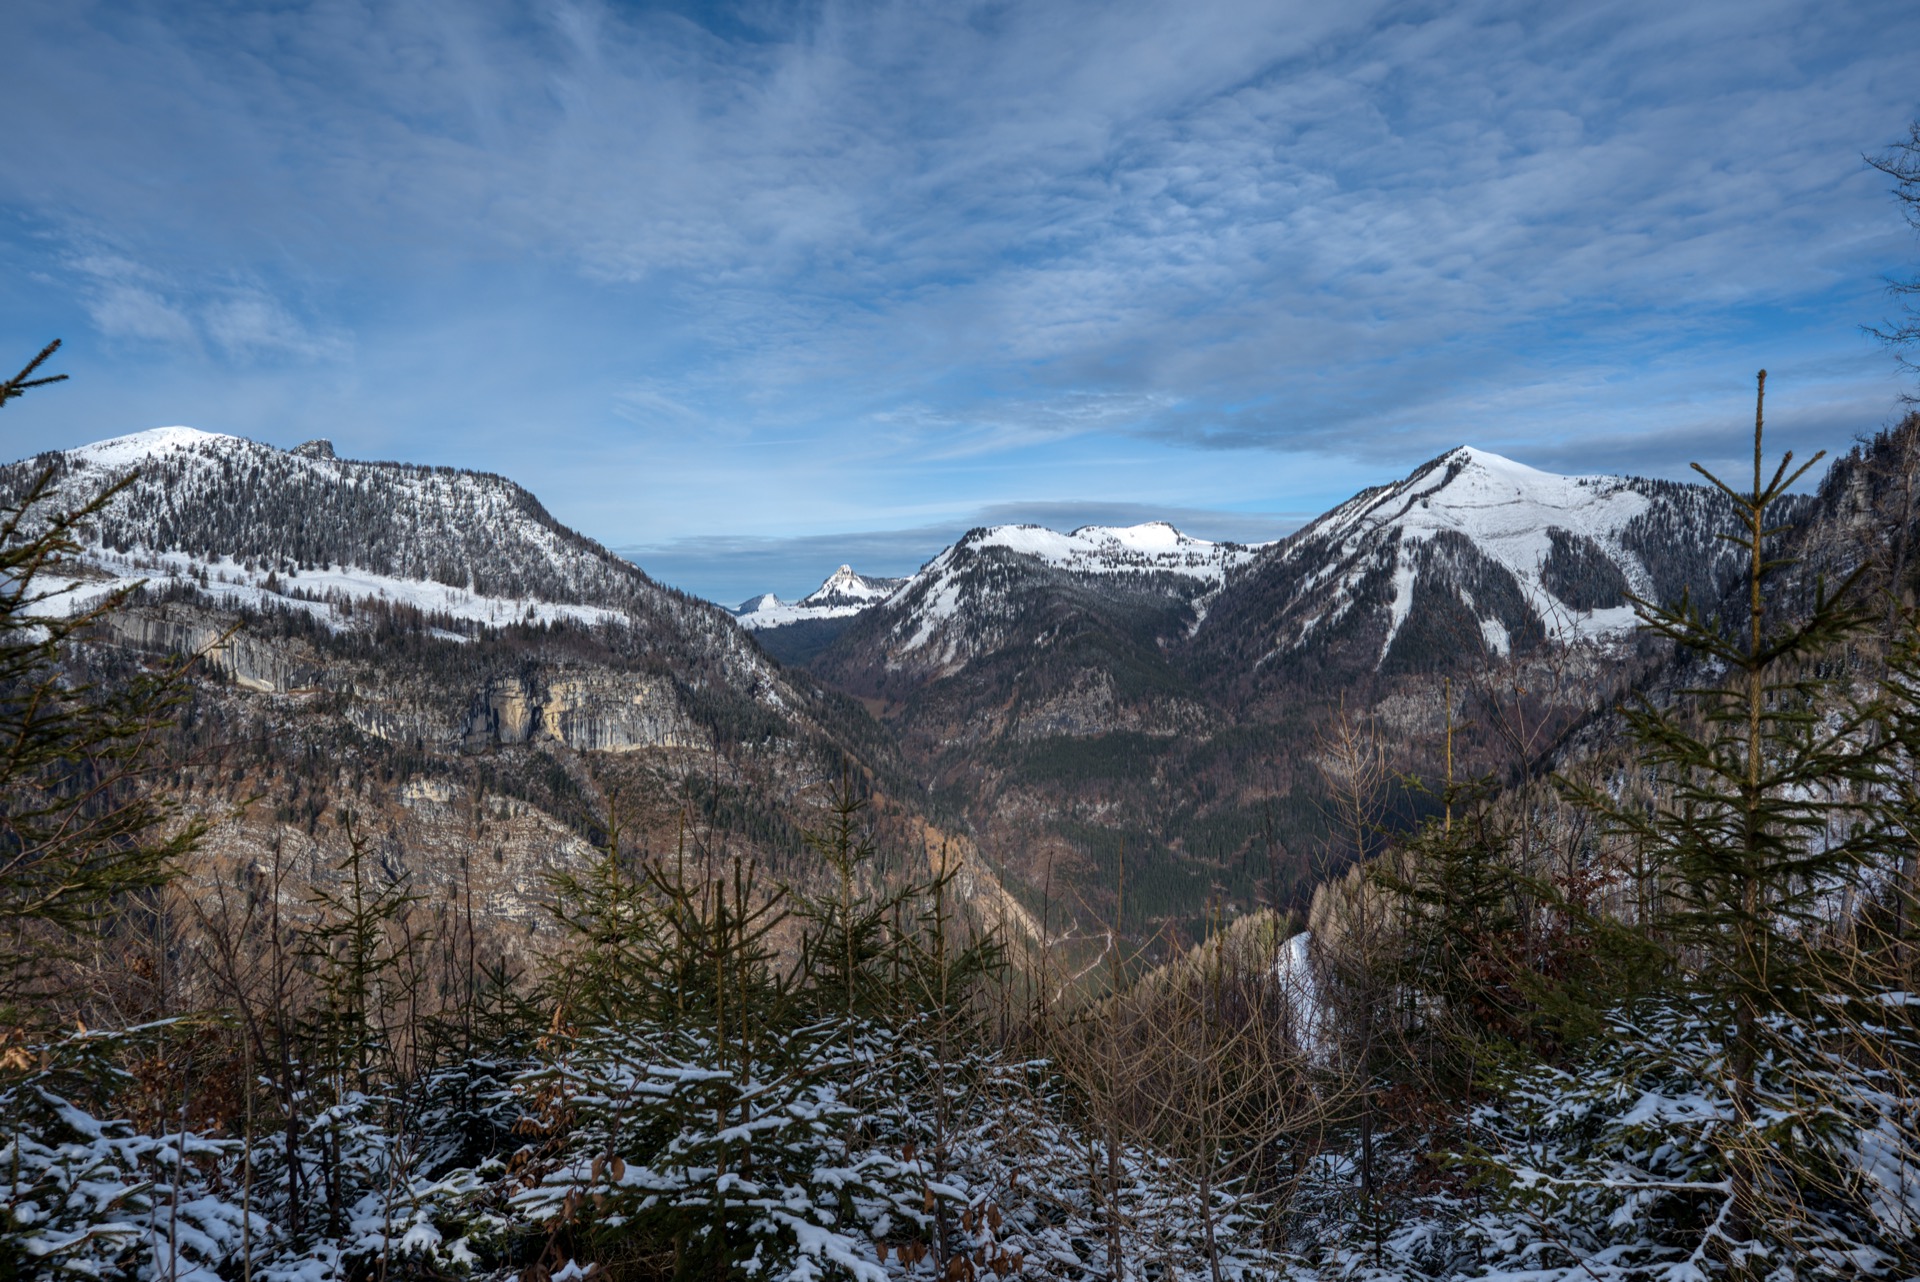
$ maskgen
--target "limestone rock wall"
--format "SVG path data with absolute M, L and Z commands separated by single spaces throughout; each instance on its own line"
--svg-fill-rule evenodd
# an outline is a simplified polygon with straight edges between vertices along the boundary
M 475 696 L 460 727 L 457 737 L 470 748 L 551 740 L 581 751 L 624 752 L 655 748 L 706 748 L 707 739 L 688 718 L 670 681 L 659 677 L 603 671 L 557 674 L 540 671 L 491 678 Z

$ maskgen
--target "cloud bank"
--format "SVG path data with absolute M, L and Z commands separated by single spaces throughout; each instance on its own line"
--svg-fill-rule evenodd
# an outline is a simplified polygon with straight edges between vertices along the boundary
M 1 82 L 0 336 L 21 353 L 64 332 L 76 383 L 0 424 L 15 454 L 177 420 L 287 443 L 325 433 L 349 452 L 481 466 L 523 479 L 564 519 L 615 545 L 666 548 L 685 538 L 787 540 L 957 528 L 999 502 L 1214 512 L 1310 512 L 1464 440 L 1551 468 L 1672 473 L 1737 453 L 1752 370 L 1772 368 L 1784 444 L 1837 444 L 1887 418 L 1899 386 L 1891 361 L 1858 332 L 1885 311 L 1881 278 L 1910 267 L 1916 247 L 1861 155 L 1897 138 L 1920 109 L 1910 70 L 1920 17 L 1910 4 L 1753 0 L 1579 6 L 1083 2 L 680 7 L 452 2 L 169 5 L 20 0 L 8 15 L 23 57 Z

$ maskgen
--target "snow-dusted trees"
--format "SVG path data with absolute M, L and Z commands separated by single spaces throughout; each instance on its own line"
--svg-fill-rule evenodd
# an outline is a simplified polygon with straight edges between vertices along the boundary
M 1724 627 L 1687 599 L 1669 607 L 1638 603 L 1647 627 L 1699 656 L 1716 676 L 1660 707 L 1646 701 L 1625 712 L 1634 761 L 1651 788 L 1570 787 L 1571 796 L 1638 852 L 1658 889 L 1643 899 L 1639 929 L 1664 952 L 1666 973 L 1655 994 L 1627 1006 L 1564 1067 L 1522 1066 L 1474 1117 L 1505 1211 L 1482 1228 L 1507 1259 L 1577 1267 L 1600 1276 L 1872 1276 L 1920 1261 L 1912 1185 L 1920 1154 L 1908 1138 L 1919 1114 L 1910 995 L 1889 979 L 1863 909 L 1896 868 L 1910 817 L 1885 810 L 1902 767 L 1911 692 L 1896 677 L 1874 698 L 1850 648 L 1872 618 L 1852 591 L 1859 576 L 1815 588 L 1803 609 L 1780 609 L 1783 572 L 1771 511 L 1806 465 L 1763 471 L 1760 413 L 1756 412 L 1752 489 L 1740 493 L 1709 476 L 1739 507 L 1747 586 L 1737 627 Z

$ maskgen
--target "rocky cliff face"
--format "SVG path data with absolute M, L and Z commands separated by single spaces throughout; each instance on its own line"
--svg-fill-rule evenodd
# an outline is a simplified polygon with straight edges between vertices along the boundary
M 317 688 L 323 684 L 324 662 L 316 652 L 251 635 L 231 621 L 198 609 L 177 605 L 140 606 L 110 614 L 103 620 L 103 631 L 117 642 L 137 650 L 160 654 L 197 655 L 203 668 L 227 678 L 240 688 L 258 693 L 285 694 Z
M 577 674 L 517 673 L 489 679 L 473 700 L 455 735 L 467 748 L 551 741 L 582 752 L 630 752 L 646 749 L 712 750 L 713 744 L 687 717 L 670 682 L 658 677 L 585 670 Z
M 128 673 L 163 656 L 194 656 L 193 699 L 178 727 L 176 783 L 211 824 L 202 887 L 235 891 L 272 871 L 286 903 L 301 905 L 343 854 L 347 823 L 378 845 L 381 867 L 437 898 L 459 887 L 483 915 L 518 931 L 539 929 L 554 872 L 579 870 L 617 826 L 625 850 L 676 850 L 682 842 L 754 859 L 805 885 L 817 870 L 802 834 L 819 823 L 829 789 L 851 774 L 874 796 L 876 823 L 934 827 L 888 736 L 858 704 L 771 660 L 722 611 L 656 585 L 638 569 L 554 522 L 528 493 L 496 476 L 339 459 L 323 441 L 286 452 L 241 439 L 171 428 L 0 467 L 0 505 L 50 470 L 57 503 L 77 504 L 131 470 L 136 478 L 87 528 L 80 558 L 57 570 L 65 589 L 41 608 L 72 610 L 130 590 L 133 596 L 103 618 L 86 660 L 93 670 Z

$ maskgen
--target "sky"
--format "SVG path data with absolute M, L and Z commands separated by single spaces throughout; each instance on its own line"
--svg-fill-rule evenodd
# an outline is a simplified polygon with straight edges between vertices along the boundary
M 1920 243 L 1870 166 L 1920 115 L 1920 7 L 1909 0 L 1708 0 L 1570 4 L 1033 0 L 1023 3 L 510 4 L 487 0 L 252 5 L 9 0 L 0 105 L 0 358 L 63 338 L 57 368 L 73 377 L 0 411 L 0 454 L 9 457 L 180 423 L 288 446 L 324 435 L 344 454 L 501 472 L 531 489 L 555 515 L 676 585 L 730 604 L 763 590 L 798 597 L 844 560 L 872 574 L 906 573 L 968 527 L 1017 519 L 1069 528 L 1163 518 L 1204 537 L 1262 540 L 1463 442 L 1554 471 L 1683 476 L 1691 460 L 1734 469 L 1751 436 L 1753 372 L 1766 366 L 1772 442 L 1836 450 L 1892 421 L 1912 382 L 1862 328 L 1894 314 L 1885 281 L 1920 272 Z

